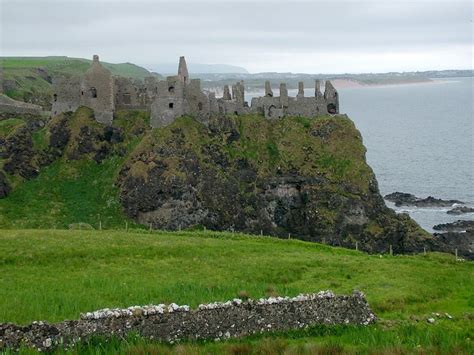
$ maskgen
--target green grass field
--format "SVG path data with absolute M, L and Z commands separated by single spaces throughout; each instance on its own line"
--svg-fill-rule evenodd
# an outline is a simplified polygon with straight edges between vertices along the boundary
M 308 330 L 248 338 L 221 343 L 189 343 L 172 347 L 139 339 L 117 342 L 83 344 L 74 350 L 81 353 L 247 353 L 338 353 L 343 352 L 366 353 L 375 352 L 394 353 L 451 353 L 472 354 L 474 350 L 473 338 L 474 300 L 474 267 L 472 263 L 455 261 L 453 255 L 435 254 L 412 256 L 379 256 L 307 242 L 202 231 L 177 233 L 136 231 L 7 230 L 0 230 L 0 322 L 27 323 L 34 320 L 58 321 L 78 318 L 79 313 L 100 308 L 173 302 L 195 306 L 199 303 L 231 299 L 243 293 L 253 298 L 272 295 L 288 295 L 330 289 L 338 293 L 350 293 L 355 289 L 363 291 L 373 309 L 380 319 L 376 325 L 368 327 L 315 327 Z M 441 317 L 432 325 L 425 321 L 433 312 L 450 314 L 454 319 Z

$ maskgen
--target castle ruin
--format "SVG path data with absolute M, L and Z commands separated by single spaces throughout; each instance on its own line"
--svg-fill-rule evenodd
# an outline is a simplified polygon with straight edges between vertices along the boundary
M 177 75 L 161 80 L 155 77 L 148 77 L 143 81 L 114 76 L 100 64 L 98 55 L 94 55 L 91 66 L 83 76 L 53 78 L 53 92 L 52 115 L 75 110 L 80 106 L 87 106 L 93 110 L 97 121 L 106 124 L 112 124 L 115 109 L 136 109 L 150 111 L 150 123 L 153 128 L 165 126 L 171 123 L 180 116 L 189 115 L 206 124 L 212 116 L 225 115 L 240 115 L 250 113 L 262 114 L 269 119 L 276 119 L 288 116 L 312 117 L 339 113 L 339 102 L 338 93 L 330 82 L 326 80 L 324 94 L 321 92 L 319 79 L 315 81 L 315 94 L 310 97 L 305 96 L 303 82 L 299 83 L 298 93 L 296 97 L 289 97 L 285 82 L 280 84 L 279 96 L 274 96 L 269 82 L 265 82 L 265 96 L 252 98 L 250 107 L 245 100 L 245 88 L 242 80 L 231 86 L 225 85 L 222 98 L 216 98 L 216 94 L 202 89 L 200 79 L 190 79 L 185 58 L 180 57 Z

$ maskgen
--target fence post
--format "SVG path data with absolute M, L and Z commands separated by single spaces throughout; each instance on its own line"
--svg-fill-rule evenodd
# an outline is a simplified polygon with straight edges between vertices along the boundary
M 260 235 L 263 236 L 263 230 L 261 228 L 260 233 Z
M 424 246 L 424 252 L 423 252 L 425 256 L 426 254 L 426 246 Z
M 393 255 L 393 249 L 391 243 L 389 246 L 389 252 L 392 257 Z
M 455 256 L 457 262 L 458 260 L 458 250 L 456 247 L 455 252 Z
M 99 222 L 99 230 L 102 230 L 102 224 L 100 219 Z
M 125 227 L 127 233 L 128 231 L 128 221 L 126 221 L 125 223 L 126 225 L 126 229 Z
M 288 239 L 291 239 L 291 233 L 288 233 Z
M 151 233 L 152 229 L 152 223 L 149 223 L 149 230 Z
M 358 241 L 356 241 L 355 246 L 357 252 L 358 250 Z

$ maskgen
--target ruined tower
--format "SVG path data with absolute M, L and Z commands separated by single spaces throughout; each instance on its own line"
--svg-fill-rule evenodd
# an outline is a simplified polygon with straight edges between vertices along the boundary
M 178 71 L 178 77 L 185 83 L 187 83 L 189 80 L 189 75 L 185 58 L 184 56 L 181 56 L 179 60 Z
M 111 124 L 113 119 L 113 113 L 115 108 L 114 93 L 114 87 L 115 83 L 111 72 L 101 65 L 98 55 L 94 55 L 91 67 L 86 72 L 81 83 L 81 105 L 89 107 L 93 109 L 96 120 L 102 123 Z
M 151 126 L 155 128 L 165 126 L 171 123 L 177 118 L 184 115 L 191 115 L 201 122 L 206 123 L 210 116 L 212 107 L 215 107 L 215 96 L 211 96 L 201 90 L 201 83 L 199 79 L 194 79 L 190 80 L 186 62 L 184 57 L 180 57 L 177 76 L 169 76 L 163 81 L 158 81 L 156 89 L 156 94 L 151 105 Z

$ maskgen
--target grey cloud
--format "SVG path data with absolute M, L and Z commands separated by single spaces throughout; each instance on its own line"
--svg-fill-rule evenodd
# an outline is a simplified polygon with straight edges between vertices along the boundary
M 382 1 L 263 1 L 259 2 L 241 1 L 103 1 L 1 0 L 2 4 L 2 54 L 7 55 L 71 55 L 89 57 L 92 51 L 98 51 L 109 61 L 131 61 L 141 64 L 149 64 L 174 61 L 177 55 L 184 54 L 201 62 L 226 62 L 230 64 L 237 64 L 272 53 L 278 53 L 285 56 L 295 52 L 294 65 L 298 69 L 299 56 L 306 53 L 312 55 L 331 52 L 337 55 L 363 52 L 368 53 L 439 51 L 444 53 L 448 49 L 464 48 L 462 56 L 466 49 L 472 48 L 471 1 L 412 1 L 408 2 Z M 351 71 L 350 61 L 346 67 L 336 68 L 340 71 Z M 261 68 L 257 66 L 254 70 L 265 70 L 263 62 Z

